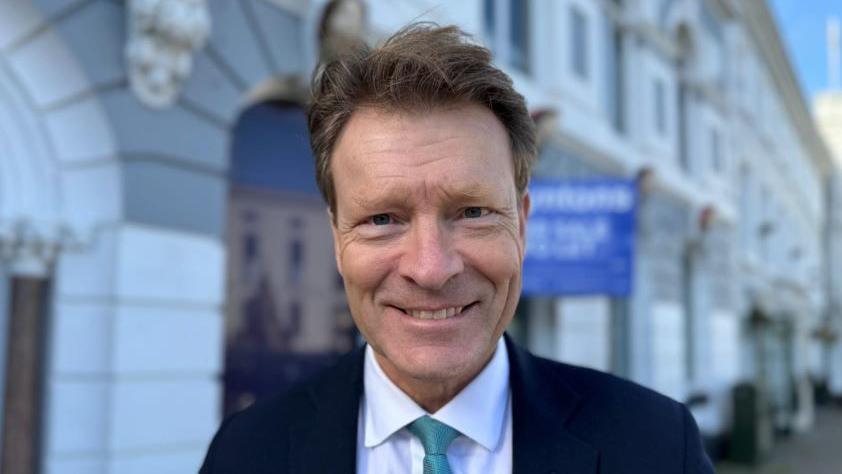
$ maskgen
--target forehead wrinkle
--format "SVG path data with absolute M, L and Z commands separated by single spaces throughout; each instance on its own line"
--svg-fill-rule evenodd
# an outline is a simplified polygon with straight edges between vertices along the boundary
M 377 146 L 372 146 L 371 148 L 358 150 L 353 156 L 365 155 L 377 161 L 369 162 L 369 166 L 398 164 L 412 168 L 420 168 L 441 161 L 455 161 L 465 159 L 464 152 L 455 152 L 448 147 L 447 143 L 458 139 L 451 137 L 434 142 L 426 142 L 422 144 L 402 143 L 398 140 L 394 143 L 387 143 L 377 142 Z M 377 178 L 406 177 L 398 175 L 393 176 L 383 175 Z
M 438 183 L 440 191 L 447 199 L 460 199 L 462 198 L 475 199 L 483 196 L 483 186 L 481 182 L 475 181 L 471 181 L 467 182 L 461 183 L 454 187 L 446 185 L 449 183 Z
M 514 196 L 514 185 L 512 185 L 512 193 L 504 192 L 500 192 L 491 181 L 475 180 L 460 180 L 449 180 L 431 184 L 437 189 L 429 191 L 437 193 L 441 202 L 450 205 L 471 205 L 492 206 L 503 211 L 514 207 L 512 199 Z
M 421 139 L 411 140 L 412 133 L 406 133 L 400 126 L 395 129 L 385 130 L 362 134 L 360 141 L 350 155 L 383 156 L 385 161 L 392 157 L 412 157 L 412 160 L 406 160 L 405 164 L 416 167 L 421 166 L 444 159 L 459 158 L 459 156 L 453 154 L 450 143 L 462 141 L 465 137 L 463 132 L 442 127 L 432 136 L 427 135 Z M 483 135 L 487 127 L 483 127 L 469 135 Z M 479 152 L 475 150 L 468 150 L 475 153 Z
M 386 205 L 393 205 L 397 203 L 406 204 L 410 199 L 409 194 L 405 192 L 407 187 L 399 184 L 396 183 L 392 184 L 385 184 L 376 192 L 366 191 L 355 193 L 351 197 L 352 201 L 358 206 L 365 209 Z

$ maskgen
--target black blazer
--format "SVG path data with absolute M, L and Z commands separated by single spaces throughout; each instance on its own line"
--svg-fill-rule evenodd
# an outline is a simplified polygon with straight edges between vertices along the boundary
M 509 355 L 513 426 L 513 473 L 560 473 L 571 474 L 714 473 L 713 467 L 703 449 L 695 421 L 683 405 L 643 387 L 607 374 L 538 358 L 518 347 L 507 337 L 506 342 Z M 354 473 L 356 465 L 358 407 L 363 387 L 364 350 L 358 349 L 316 378 L 284 395 L 257 404 L 226 419 L 211 443 L 199 474 Z

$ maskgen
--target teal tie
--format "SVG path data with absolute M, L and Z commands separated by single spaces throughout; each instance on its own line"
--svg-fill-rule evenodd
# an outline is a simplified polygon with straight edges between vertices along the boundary
M 458 431 L 451 427 L 427 416 L 423 416 L 408 425 L 409 431 L 417 437 L 421 442 L 425 451 L 425 455 L 423 461 L 423 474 L 451 474 L 451 470 L 446 455 L 447 450 L 452 441 L 461 434 Z

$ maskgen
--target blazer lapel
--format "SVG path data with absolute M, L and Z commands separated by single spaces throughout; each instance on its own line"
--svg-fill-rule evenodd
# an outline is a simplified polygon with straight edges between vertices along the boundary
M 354 473 L 356 469 L 357 429 L 359 405 L 363 384 L 364 349 L 359 348 L 347 356 L 324 377 L 310 387 L 309 396 L 312 406 L 310 411 L 300 414 L 297 423 L 290 426 L 290 472 L 313 473 Z
M 562 472 L 572 474 L 592 474 L 597 472 L 599 455 L 597 449 L 566 431 L 565 426 L 580 401 L 580 397 L 541 360 L 521 349 L 505 336 L 509 356 L 513 428 L 513 474 Z M 310 409 L 302 412 L 295 423 L 290 424 L 290 472 L 325 473 L 354 473 L 356 468 L 357 428 L 360 397 L 363 389 L 364 349 L 358 349 L 345 358 L 309 390 Z
M 595 448 L 567 431 L 565 426 L 580 401 L 579 395 L 562 380 L 558 380 L 557 375 L 546 362 L 531 355 L 517 346 L 505 335 L 510 363 L 510 376 L 512 403 L 513 435 L 513 474 L 562 472 L 572 474 L 595 474 L 598 468 L 599 454 Z

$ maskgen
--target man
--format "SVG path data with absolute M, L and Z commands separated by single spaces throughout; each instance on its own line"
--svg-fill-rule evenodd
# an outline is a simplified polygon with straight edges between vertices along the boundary
M 683 405 L 615 377 L 534 357 L 502 336 L 514 314 L 520 292 L 529 197 L 527 190 L 530 166 L 536 154 L 533 126 L 522 97 L 514 91 L 509 77 L 491 65 L 488 50 L 469 43 L 459 29 L 415 25 L 402 30 L 378 48 L 340 57 L 323 67 L 315 78 L 309 122 L 319 185 L 328 204 L 338 268 L 343 277 L 351 314 L 368 345 L 343 359 L 339 365 L 284 396 L 261 403 L 225 420 L 210 447 L 201 473 L 548 473 L 713 473 L 692 417 Z

